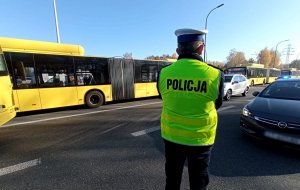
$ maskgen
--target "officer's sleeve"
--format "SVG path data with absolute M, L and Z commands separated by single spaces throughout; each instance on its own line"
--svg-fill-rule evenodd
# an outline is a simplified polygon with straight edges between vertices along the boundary
M 159 98 L 162 99 L 161 96 L 160 90 L 159 87 L 160 80 L 159 82 L 160 78 L 160 75 L 161 69 L 158 73 L 156 87 L 157 87 L 158 95 L 159 93 Z
M 215 102 L 215 108 L 218 109 L 222 106 L 224 94 L 224 74 L 222 70 L 219 70 L 221 77 L 220 76 L 219 88 L 218 97 Z

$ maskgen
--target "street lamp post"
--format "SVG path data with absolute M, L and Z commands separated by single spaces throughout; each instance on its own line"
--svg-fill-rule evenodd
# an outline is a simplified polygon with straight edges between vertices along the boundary
M 54 11 L 55 19 L 56 29 L 57 39 L 57 43 L 60 43 L 60 36 L 59 32 L 58 21 L 56 7 L 56 0 L 53 0 Z
M 208 14 L 206 18 L 205 26 L 205 30 L 207 30 L 207 21 L 209 16 L 211 12 L 218 8 L 219 8 L 225 4 L 220 4 L 220 5 L 212 9 Z M 206 43 L 207 45 L 206 36 L 208 34 L 205 34 L 205 40 L 204 55 L 204 60 L 205 62 L 207 58 L 206 53 Z
M 275 50 L 275 52 L 273 64 L 273 68 L 274 68 L 276 60 L 277 52 L 277 48 L 279 44 L 290 40 L 287 40 L 289 39 L 285 40 L 284 40 L 277 43 Z

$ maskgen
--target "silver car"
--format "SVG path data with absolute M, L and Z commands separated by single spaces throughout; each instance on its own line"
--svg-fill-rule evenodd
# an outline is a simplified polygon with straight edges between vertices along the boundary
M 225 74 L 224 89 L 224 98 L 225 100 L 229 100 L 230 99 L 232 95 L 237 95 L 241 94 L 242 96 L 246 96 L 249 90 L 249 84 L 247 79 L 244 75 L 240 74 Z

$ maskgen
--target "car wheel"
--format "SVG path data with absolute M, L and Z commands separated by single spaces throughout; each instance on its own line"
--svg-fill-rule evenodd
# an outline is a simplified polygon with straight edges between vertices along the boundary
M 228 90 L 227 91 L 224 99 L 226 100 L 230 100 L 230 99 L 232 95 L 232 91 L 230 89 Z
M 249 91 L 249 88 L 248 85 L 242 94 L 242 96 L 246 96 L 247 95 Z
M 251 86 L 254 86 L 254 80 L 251 81 Z
M 85 97 L 85 103 L 88 108 L 96 108 L 104 104 L 104 99 L 102 94 L 98 91 L 90 91 Z

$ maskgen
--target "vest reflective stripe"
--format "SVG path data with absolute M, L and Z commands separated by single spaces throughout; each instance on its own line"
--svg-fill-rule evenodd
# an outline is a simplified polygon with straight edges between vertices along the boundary
M 164 120 L 169 121 L 173 123 L 177 123 L 179 125 L 185 125 L 198 127 L 201 126 L 205 126 L 215 124 L 215 123 L 217 119 L 215 115 L 211 117 L 205 118 L 186 118 L 175 116 L 170 115 L 164 112 L 162 112 L 161 117 L 162 122 Z
M 220 78 L 220 74 L 218 70 L 200 61 L 191 59 L 181 59 L 171 65 L 162 69 L 160 74 L 159 83 L 159 88 L 163 101 L 163 107 L 161 117 L 161 133 L 163 138 L 175 143 L 195 146 L 210 145 L 214 144 L 218 119 L 214 103 L 218 95 L 218 90 Z
M 163 137 L 168 140 L 172 142 L 176 142 L 177 143 L 187 145 L 192 145 L 196 146 L 201 145 L 212 145 L 214 142 L 215 137 L 216 133 L 216 128 L 214 127 L 213 126 L 211 130 L 205 131 L 199 132 L 199 133 L 188 131 L 184 129 L 175 128 L 171 128 L 167 126 L 163 123 L 161 123 L 161 132 Z M 185 138 L 188 137 L 190 138 Z

